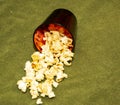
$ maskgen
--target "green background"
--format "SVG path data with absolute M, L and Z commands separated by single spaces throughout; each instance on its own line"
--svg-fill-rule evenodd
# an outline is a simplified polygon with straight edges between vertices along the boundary
M 77 19 L 77 37 L 76 42 L 75 55 L 72 66 L 68 67 L 65 67 L 65 71 L 69 76 L 69 78 L 60 83 L 59 87 L 56 89 L 54 89 L 56 96 L 57 97 L 53 99 L 43 98 L 44 105 L 120 105 L 120 1 L 118 0 L 0 0 L 0 105 L 35 105 L 35 100 L 32 100 L 29 93 L 24 94 L 20 91 L 17 88 L 16 82 L 25 74 L 24 70 L 24 65 L 27 60 L 31 60 L 30 59 L 31 54 L 36 50 L 33 47 L 32 36 L 34 31 L 38 25 L 40 25 L 52 11 L 58 8 L 63 8 L 67 9 L 71 11 L 76 15 Z

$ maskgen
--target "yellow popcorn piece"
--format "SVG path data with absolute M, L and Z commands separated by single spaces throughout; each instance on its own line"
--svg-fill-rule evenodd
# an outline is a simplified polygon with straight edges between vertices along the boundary
M 38 62 L 40 58 L 40 53 L 38 52 L 34 52 L 31 57 L 33 61 L 37 61 Z
M 71 47 L 72 47 L 72 39 L 69 38 L 62 34 L 57 31 L 51 31 L 49 32 L 45 32 L 44 35 L 45 35 L 44 40 L 46 41 L 45 45 L 42 46 L 42 52 L 38 52 L 38 51 L 35 52 L 31 55 L 32 61 L 26 61 L 24 71 L 25 69 L 25 76 L 21 77 L 23 78 L 17 82 L 18 88 L 19 89 L 23 92 L 27 92 L 26 91 L 28 88 L 32 98 L 33 99 L 37 99 L 36 102 L 37 105 L 43 104 L 41 97 L 46 97 L 51 98 L 55 97 L 55 92 L 54 94 L 53 88 L 57 88 L 59 84 L 63 79 L 68 78 L 68 76 L 65 72 L 64 67 L 64 65 L 69 66 L 72 64 L 72 58 L 74 57 L 74 53 L 68 48 Z
M 36 71 L 38 71 L 40 69 L 41 65 L 39 63 L 35 61 L 36 62 L 32 62 L 32 68 Z

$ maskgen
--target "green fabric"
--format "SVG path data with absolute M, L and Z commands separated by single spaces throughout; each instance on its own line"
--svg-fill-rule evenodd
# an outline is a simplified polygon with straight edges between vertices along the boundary
M 44 105 L 120 105 L 120 1 L 118 0 L 0 0 L 0 105 L 35 105 L 35 100 L 32 100 L 29 93 L 24 94 L 20 91 L 17 88 L 16 82 L 25 74 L 24 70 L 24 65 L 27 60 L 31 60 L 30 59 L 31 54 L 36 50 L 33 47 L 32 36 L 34 31 L 37 27 L 37 26 L 41 24 L 51 12 L 57 8 L 65 8 L 70 10 L 76 15 L 77 19 L 77 35 L 75 51 L 75 55 L 72 66 L 68 67 L 65 67 L 65 71 L 69 76 L 69 78 L 60 83 L 59 87 L 56 89 L 54 89 L 56 97 L 52 99 L 45 98 L 43 99 Z

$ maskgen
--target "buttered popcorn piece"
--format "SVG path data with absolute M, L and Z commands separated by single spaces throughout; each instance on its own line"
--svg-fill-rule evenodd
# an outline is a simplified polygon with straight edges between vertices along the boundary
M 36 104 L 38 104 L 38 105 L 43 103 L 40 97 L 47 97 L 51 98 L 55 97 L 55 92 L 54 94 L 53 88 L 57 88 L 59 84 L 64 78 L 68 78 L 68 76 L 65 72 L 64 74 L 64 65 L 69 66 L 72 64 L 72 59 L 74 55 L 74 53 L 69 49 L 72 45 L 72 39 L 65 36 L 57 31 L 51 31 L 49 32 L 45 32 L 45 38 L 44 36 L 45 45 L 42 46 L 42 52 L 38 52 L 38 51 L 35 52 L 31 55 L 32 61 L 28 61 L 25 63 L 25 67 L 24 69 L 26 74 L 22 78 L 22 79 L 17 82 L 18 88 L 19 89 L 23 92 L 27 92 L 26 91 L 28 88 L 33 99 L 37 99 Z

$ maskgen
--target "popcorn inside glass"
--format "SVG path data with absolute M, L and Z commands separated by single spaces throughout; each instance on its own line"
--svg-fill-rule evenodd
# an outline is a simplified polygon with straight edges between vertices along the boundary
M 39 51 L 42 52 L 42 46 L 45 45 L 46 41 L 45 39 L 44 41 L 45 33 L 48 32 L 51 34 L 49 35 L 53 35 L 55 31 L 56 32 L 60 32 L 58 33 L 62 36 L 65 36 L 71 39 L 72 40 L 72 44 L 67 47 L 72 51 L 74 50 L 75 44 L 76 28 L 76 18 L 74 14 L 68 10 L 64 9 L 57 9 L 53 11 L 43 23 L 39 26 L 37 28 L 34 32 L 33 36 L 33 40 L 35 48 Z

